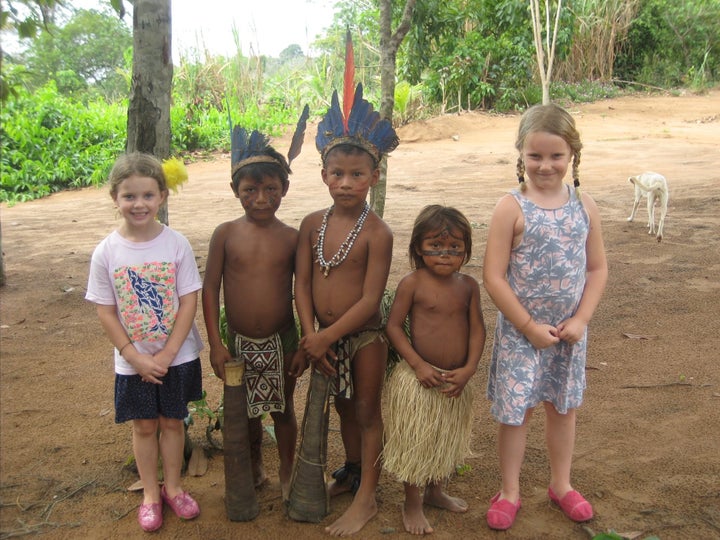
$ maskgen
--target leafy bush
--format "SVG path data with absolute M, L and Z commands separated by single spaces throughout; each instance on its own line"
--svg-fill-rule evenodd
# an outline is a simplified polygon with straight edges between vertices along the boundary
M 394 102 L 393 121 L 394 125 L 399 126 L 406 124 L 411 121 L 419 118 L 423 107 L 422 98 L 422 89 L 421 85 L 412 86 L 407 81 L 401 81 L 396 84 L 394 95 Z
M 212 151 L 219 149 L 227 149 L 229 145 L 229 125 L 227 111 L 213 108 L 202 108 L 191 105 L 183 106 L 172 106 L 170 113 L 171 119 L 171 143 L 172 153 L 194 152 L 200 150 Z
M 498 2 L 490 0 L 429 0 L 417 4 L 413 17 L 413 22 L 398 60 L 400 75 L 413 84 L 422 83 L 429 103 L 440 103 L 442 111 L 456 109 L 494 108 L 511 109 L 522 103 L 523 90 L 532 82 L 535 60 L 529 12 L 526 1 Z M 566 46 L 568 35 L 563 32 L 559 37 L 560 55 Z
M 13 203 L 40 197 L 65 189 L 82 187 L 102 183 L 115 157 L 124 150 L 127 106 L 122 104 L 109 105 L 99 100 L 83 105 L 60 95 L 52 80 L 32 95 L 23 90 L 19 91 L 17 99 L 7 101 L 0 114 L 0 201 Z
M 18 83 L 13 85 L 14 92 L 0 112 L 0 200 L 11 203 L 39 198 L 60 190 L 102 184 L 117 155 L 125 151 L 127 123 L 127 100 L 109 104 L 93 92 L 82 92 L 82 81 L 71 72 L 64 73 L 57 81 L 51 80 L 32 94 Z M 171 112 L 171 152 L 175 154 L 229 149 L 230 123 L 238 123 L 250 129 L 258 129 L 271 136 L 281 135 L 286 126 L 296 123 L 302 95 L 288 91 L 283 82 L 287 72 L 279 72 L 280 80 L 268 81 L 254 97 L 231 92 L 237 82 L 228 80 L 228 62 L 220 58 L 207 57 L 207 65 L 194 65 L 184 62 L 175 76 Z M 20 82 L 23 70 L 18 65 L 4 71 Z M 63 87 L 67 94 L 57 89 L 60 82 Z M 252 85 L 254 81 L 246 80 L 244 86 Z
M 551 93 L 554 97 L 554 101 L 566 101 L 572 103 L 586 103 L 618 96 L 622 92 L 616 86 L 610 83 L 604 83 L 600 81 L 585 81 L 572 84 L 559 81 L 551 84 Z
M 720 3 L 715 0 L 689 0 L 685 2 L 677 2 L 670 0 L 643 0 L 637 16 L 631 24 L 627 39 L 617 57 L 615 65 L 615 76 L 623 80 L 664 87 L 674 87 L 698 84 L 702 86 L 711 81 L 716 81 L 720 75 Z

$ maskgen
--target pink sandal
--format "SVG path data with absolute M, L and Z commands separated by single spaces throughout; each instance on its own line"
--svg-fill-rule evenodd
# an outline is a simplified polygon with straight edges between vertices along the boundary
M 573 521 L 578 522 L 584 522 L 593 518 L 593 510 L 590 504 L 579 492 L 572 490 L 567 493 L 560 499 L 551 488 L 548 488 L 548 495 L 551 501 L 558 505 L 566 516 Z
M 521 502 L 519 498 L 517 502 L 513 503 L 506 499 L 500 499 L 501 493 L 500 491 L 490 500 L 491 504 L 486 517 L 488 526 L 492 529 L 497 530 L 507 530 L 513 525 L 517 513 L 521 506 Z
M 148 504 L 141 504 L 138 510 L 138 515 L 137 520 L 142 529 L 147 532 L 152 532 L 160 528 L 163 524 L 162 503 L 150 503 Z
M 184 520 L 191 520 L 198 516 L 200 513 L 199 505 L 187 492 L 183 491 L 171 499 L 168 495 L 164 485 L 162 486 L 161 492 L 161 496 L 165 503 L 169 505 L 178 517 Z

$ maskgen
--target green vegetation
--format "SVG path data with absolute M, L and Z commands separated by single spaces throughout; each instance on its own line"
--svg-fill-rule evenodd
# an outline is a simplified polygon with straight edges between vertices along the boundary
M 624 44 L 615 64 L 615 78 L 625 81 L 629 81 L 666 88 L 688 87 L 695 91 L 703 91 L 718 80 L 720 72 L 720 3 L 716 0 L 695 0 L 679 3 L 672 0 L 642 0 L 640 9 L 630 25 L 627 40 Z
M 26 90 L 20 90 L 16 98 L 7 101 L 0 115 L 0 200 L 16 202 L 42 197 L 57 191 L 101 183 L 117 155 L 124 150 L 127 105 L 121 103 L 109 104 L 101 99 L 84 104 L 59 93 L 54 81 L 49 82 L 31 94 Z
M 113 160 L 125 147 L 132 46 L 131 32 L 110 8 L 72 11 L 62 20 L 48 22 L 48 32 L 29 32 L 22 21 L 0 17 L 4 25 L 13 23 L 18 36 L 36 36 L 22 53 L 3 51 L 0 126 L 0 201 L 13 203 L 41 197 L 57 191 L 102 184 Z M 307 102 L 316 117 L 326 111 L 332 90 L 341 88 L 345 28 L 350 27 L 355 39 L 356 79 L 363 82 L 368 100 L 378 104 L 380 92 L 379 19 L 379 0 L 338 0 L 334 23 L 315 45 L 318 55 L 308 58 L 297 45 L 291 45 L 276 58 L 244 56 L 240 51 L 228 59 L 202 50 L 181 59 L 174 68 L 171 153 L 191 159 L 198 154 L 229 149 L 229 122 L 278 136 L 295 123 L 299 109 Z M 689 88 L 699 93 L 715 85 L 720 75 L 720 4 L 715 0 L 676 2 L 669 0 L 581 0 L 562 10 L 551 98 L 563 104 L 601 99 L 629 90 Z M 394 120 L 398 125 L 429 115 L 478 109 L 521 110 L 541 100 L 528 3 L 524 0 L 428 0 L 417 3 L 411 28 L 399 51 Z M 397 19 L 404 2 L 394 2 Z

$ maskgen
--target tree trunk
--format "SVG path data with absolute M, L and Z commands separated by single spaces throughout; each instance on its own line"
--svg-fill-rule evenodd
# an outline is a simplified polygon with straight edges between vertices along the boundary
M 392 34 L 391 26 L 392 22 L 392 8 L 393 0 L 380 0 L 380 38 L 381 60 L 381 99 L 380 116 L 392 122 L 394 106 L 394 94 L 396 82 L 396 62 L 397 52 L 400 45 L 410 28 L 411 19 L 416 0 L 406 0 L 402 18 L 396 32 Z M 384 213 L 387 179 L 387 164 L 385 156 L 380 165 L 380 178 L 377 184 L 372 188 L 370 196 L 370 203 L 373 210 L 381 217 Z
M 4 286 L 5 282 L 5 276 L 4 257 L 4 253 L 2 249 L 2 238 L 1 227 L 0 229 L 0 287 Z
M 169 157 L 171 136 L 170 105 L 173 70 L 171 47 L 171 0 L 138 0 L 134 3 L 133 16 L 133 68 L 128 113 L 126 152 L 138 151 L 152 154 L 162 160 Z M 159 221 L 168 224 L 167 202 L 165 203 L 158 214 Z
M 552 37 L 552 41 L 550 41 L 550 1 L 546 0 L 545 5 L 545 44 L 543 45 L 542 33 L 541 14 L 538 0 L 530 0 L 531 16 L 532 20 L 534 41 L 536 52 L 536 59 L 541 80 L 542 92 L 542 104 L 545 105 L 549 104 L 551 99 L 550 92 L 550 87 L 555 51 L 560 15 L 562 7 L 562 0 L 558 0 Z

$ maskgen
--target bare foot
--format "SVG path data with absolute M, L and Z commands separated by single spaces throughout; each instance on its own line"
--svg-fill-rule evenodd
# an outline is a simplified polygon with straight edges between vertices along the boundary
M 361 530 L 367 522 L 377 514 L 377 506 L 374 498 L 369 502 L 365 502 L 360 500 L 356 497 L 343 515 L 332 524 L 324 529 L 326 532 L 333 536 L 349 536 Z
M 422 508 L 422 504 L 418 505 L 409 504 L 407 500 L 406 500 L 403 506 L 402 511 L 403 522 L 405 530 L 410 534 L 419 535 L 430 534 L 434 531 L 425 516 Z
M 344 493 L 351 492 L 356 492 L 359 487 L 361 471 L 360 466 L 354 463 L 346 462 L 343 466 L 332 474 L 334 480 L 328 484 L 328 491 L 330 498 Z
M 468 511 L 468 504 L 462 499 L 450 496 L 443 491 L 437 490 L 439 491 L 426 490 L 423 501 L 425 504 L 454 512 L 462 513 Z
M 341 483 L 335 480 L 328 484 L 328 491 L 330 498 L 350 491 L 350 483 Z

